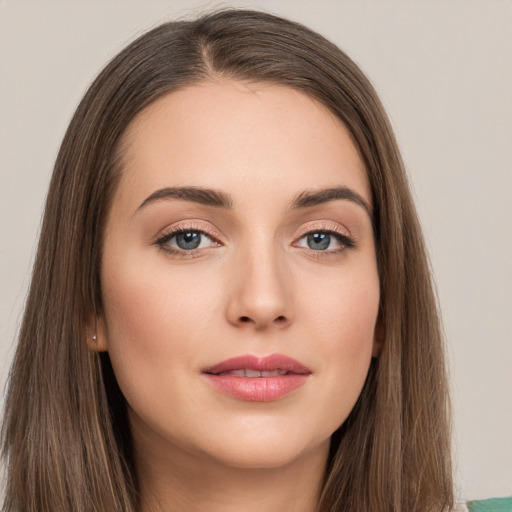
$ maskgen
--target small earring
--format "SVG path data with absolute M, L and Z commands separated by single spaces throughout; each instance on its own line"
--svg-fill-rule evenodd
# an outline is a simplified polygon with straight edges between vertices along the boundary
M 95 333 L 92 337 L 92 340 L 95 341 L 97 340 L 97 336 Z

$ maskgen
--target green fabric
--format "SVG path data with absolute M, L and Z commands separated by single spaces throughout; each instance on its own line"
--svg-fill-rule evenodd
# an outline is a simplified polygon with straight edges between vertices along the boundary
M 511 497 L 501 498 L 496 498 L 484 500 L 471 501 L 467 504 L 470 512 L 512 512 L 512 495 Z

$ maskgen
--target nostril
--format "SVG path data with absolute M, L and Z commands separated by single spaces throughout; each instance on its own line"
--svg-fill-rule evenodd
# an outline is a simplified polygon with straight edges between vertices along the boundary
M 258 324 L 258 322 L 248 316 L 240 316 L 238 320 L 239 324 L 247 324 L 251 323 Z M 286 324 L 288 321 L 286 317 L 282 315 L 280 315 L 274 319 L 272 323 L 277 324 Z M 261 323 L 266 325 L 266 321 Z

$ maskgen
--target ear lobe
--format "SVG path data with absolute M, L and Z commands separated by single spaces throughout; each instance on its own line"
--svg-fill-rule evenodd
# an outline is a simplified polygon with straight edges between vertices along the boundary
M 374 338 L 372 350 L 372 357 L 377 358 L 379 357 L 381 352 L 384 345 L 385 335 L 385 328 L 383 323 L 379 318 L 375 327 L 374 334 Z
M 86 334 L 87 338 L 87 345 L 90 351 L 95 352 L 103 352 L 108 351 L 108 348 L 105 323 L 102 317 L 96 317 L 89 322 Z

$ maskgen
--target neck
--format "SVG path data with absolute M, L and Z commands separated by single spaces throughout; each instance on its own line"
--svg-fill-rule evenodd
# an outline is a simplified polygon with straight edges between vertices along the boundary
M 296 512 L 315 512 L 324 475 L 329 445 L 327 443 L 287 464 L 278 467 L 264 468 L 240 468 L 232 467 L 200 455 L 180 453 L 179 449 L 157 455 L 146 450 L 136 451 L 136 459 L 140 483 L 142 512 L 169 512 L 185 510 L 192 512 L 214 511 L 219 512 L 237 512 L 241 510 L 245 512 L 281 512 L 286 509 Z

